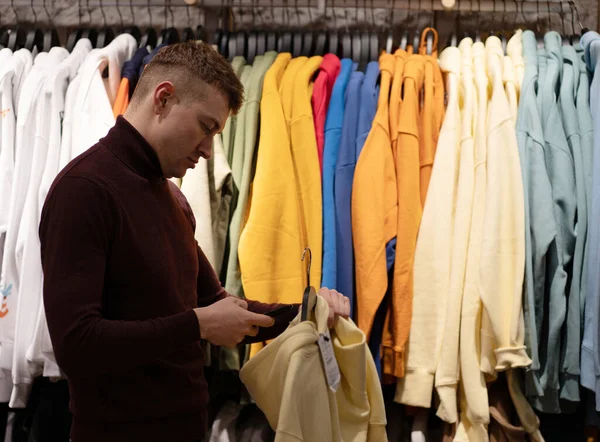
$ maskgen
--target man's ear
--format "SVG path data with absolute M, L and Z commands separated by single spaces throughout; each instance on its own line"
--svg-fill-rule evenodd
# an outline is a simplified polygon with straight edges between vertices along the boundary
M 170 81 L 164 81 L 158 85 L 155 89 L 153 97 L 153 107 L 156 114 L 160 114 L 164 112 L 168 107 L 169 103 L 175 96 L 175 89 L 173 85 Z

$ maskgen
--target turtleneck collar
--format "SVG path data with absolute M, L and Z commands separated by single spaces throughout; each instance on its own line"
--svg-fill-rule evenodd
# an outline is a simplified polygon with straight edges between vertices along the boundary
M 141 176 L 152 181 L 166 181 L 157 155 L 153 148 L 134 126 L 121 116 L 116 119 L 116 124 L 100 142 L 103 144 L 129 167 Z

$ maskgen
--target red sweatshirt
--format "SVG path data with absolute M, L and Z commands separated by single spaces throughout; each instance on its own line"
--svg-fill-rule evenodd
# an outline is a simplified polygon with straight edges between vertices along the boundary
M 321 174 L 322 175 L 324 140 L 324 131 L 329 103 L 335 81 L 340 72 L 341 67 L 341 63 L 338 57 L 333 54 L 326 54 L 323 58 L 320 67 L 320 71 L 314 83 L 312 98 L 312 103 L 313 115 Z
M 227 295 L 194 238 L 195 218 L 183 194 L 163 176 L 157 156 L 145 139 L 124 118 L 120 117 L 106 137 L 68 165 L 54 182 L 44 206 L 40 225 L 41 253 L 44 275 L 44 301 L 50 334 L 58 363 L 68 378 L 73 416 L 72 442 L 189 441 L 203 438 L 206 432 L 207 387 L 203 372 L 204 355 L 200 343 L 200 328 L 193 308 L 211 304 Z M 262 330 L 256 341 L 272 339 L 284 330 L 296 313 L 296 308 L 288 314 L 280 316 L 273 327 Z M 249 310 L 265 312 L 277 306 L 249 301 Z

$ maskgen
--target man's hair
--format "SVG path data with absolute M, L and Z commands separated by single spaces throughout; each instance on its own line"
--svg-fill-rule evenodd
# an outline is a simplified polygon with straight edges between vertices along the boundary
M 131 102 L 132 107 L 137 105 L 136 101 L 142 99 L 152 92 L 158 83 L 164 81 L 172 81 L 177 91 L 186 91 L 178 96 L 183 99 L 187 97 L 202 98 L 197 94 L 192 93 L 199 90 L 198 81 L 214 87 L 226 97 L 232 113 L 236 114 L 242 105 L 244 94 L 243 87 L 237 76 L 228 61 L 207 43 L 199 41 L 189 41 L 162 47 L 145 67 L 136 87 Z

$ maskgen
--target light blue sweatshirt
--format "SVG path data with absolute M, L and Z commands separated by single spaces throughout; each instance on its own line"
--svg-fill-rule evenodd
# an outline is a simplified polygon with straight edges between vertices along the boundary
M 599 387 L 600 359 L 598 343 L 599 339 L 599 329 L 598 325 L 600 284 L 600 249 L 599 245 L 600 237 L 600 225 L 598 221 L 600 217 L 600 174 L 596 173 L 592 176 L 591 207 L 588 211 L 589 218 L 587 252 L 587 282 L 585 308 L 584 333 L 581 356 L 581 382 L 584 387 L 597 392 Z M 582 36 L 581 44 L 585 52 L 585 61 L 588 69 L 593 73 L 600 68 L 600 35 L 595 32 L 587 32 Z M 591 83 L 590 92 L 590 107 L 595 128 L 600 126 L 600 75 L 595 75 Z M 600 170 L 600 132 L 595 131 L 593 138 L 593 170 Z M 600 411 L 600 395 L 596 395 L 596 409 Z
M 355 293 L 354 292 L 354 261 L 352 235 L 351 206 L 352 194 L 352 187 L 357 158 L 356 142 L 360 103 L 360 92 L 364 77 L 363 72 L 352 72 L 346 91 L 346 100 L 340 145 L 336 165 L 334 180 L 335 214 L 336 219 L 337 279 L 336 285 L 338 290 L 350 299 L 351 315 L 353 311 Z
M 548 320 L 548 336 L 544 343 L 540 342 L 541 384 L 545 395 L 533 398 L 533 405 L 541 411 L 548 413 L 560 413 L 559 396 L 560 383 L 559 378 L 562 338 L 562 330 L 566 315 L 567 268 L 571 265 L 575 249 L 575 222 L 577 201 L 573 197 L 576 193 L 574 160 L 563 127 L 558 100 L 558 89 L 563 68 L 562 39 L 556 31 L 547 32 L 544 38 L 547 65 L 543 86 L 537 91 L 541 96 L 541 113 L 545 144 L 544 148 L 546 168 L 552 189 L 554 216 L 557 230 L 555 239 L 550 246 L 546 259 L 546 291 L 548 310 L 543 316 Z
M 579 80 L 579 62 L 575 49 L 571 46 L 562 46 L 563 62 L 563 73 L 560 88 L 560 107 L 564 129 L 574 161 L 575 173 L 577 213 L 575 252 L 573 260 L 572 276 L 567 309 L 567 318 L 563 346 L 561 354 L 561 387 L 560 398 L 572 402 L 580 402 L 579 385 L 581 339 L 582 322 L 581 311 L 582 297 L 581 284 L 584 254 L 587 231 L 587 215 L 585 181 L 584 160 L 581 147 L 580 132 L 575 103 Z
M 337 286 L 337 262 L 335 204 L 334 187 L 334 179 L 337 159 L 340 147 L 345 105 L 345 93 L 352 71 L 356 69 L 356 64 L 350 59 L 342 59 L 340 73 L 335 81 L 326 117 L 323 159 L 322 197 L 323 215 L 323 261 L 321 286 L 339 290 Z M 343 240 L 351 242 L 351 237 Z
M 543 394 L 538 373 L 540 366 L 538 345 L 541 334 L 541 321 L 543 310 L 545 271 L 545 259 L 549 246 L 556 234 L 553 211 L 552 194 L 544 159 L 544 136 L 536 93 L 538 86 L 538 54 L 536 38 L 533 32 L 525 31 L 522 38 L 525 67 L 516 127 L 524 189 L 525 213 L 525 238 L 526 252 L 523 306 L 525 326 L 525 344 L 532 363 L 527 377 L 528 395 L 535 396 Z

